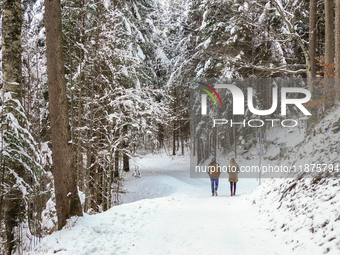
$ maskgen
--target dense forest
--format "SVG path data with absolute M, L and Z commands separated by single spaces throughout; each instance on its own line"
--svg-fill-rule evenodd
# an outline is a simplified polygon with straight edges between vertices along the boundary
M 2 0 L 0 4 L 2 16 L 1 22 L 0 123 L 0 253 L 9 255 L 24 250 L 22 239 L 28 231 L 32 242 L 63 228 L 70 217 L 103 212 L 120 203 L 124 172 L 135 171 L 129 164 L 142 152 L 158 153 L 161 149 L 172 155 L 188 153 L 188 147 L 202 162 L 219 150 L 227 153 L 240 150 L 239 140 L 245 139 L 242 151 L 252 146 L 253 133 L 248 129 L 215 129 L 191 119 L 190 111 L 190 90 L 198 88 L 196 82 L 209 79 L 222 80 L 253 78 L 307 78 L 302 86 L 312 93 L 312 100 L 307 106 L 314 116 L 305 123 L 311 129 L 339 99 L 339 79 L 320 79 L 340 77 L 340 1 L 252 0 L 214 0 L 208 1 L 160 0 L 18 0 Z M 260 108 L 270 108 L 272 86 L 253 86 L 256 95 L 255 105 Z M 224 116 L 232 116 L 228 110 Z M 41 218 L 49 218 L 48 224 Z

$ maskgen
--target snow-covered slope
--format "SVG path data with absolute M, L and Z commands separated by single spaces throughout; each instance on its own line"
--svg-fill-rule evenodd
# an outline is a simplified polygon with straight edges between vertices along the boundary
M 291 245 L 295 251 L 300 252 L 310 251 L 310 254 L 340 254 L 340 181 L 338 178 L 339 174 L 335 170 L 327 177 L 328 173 L 309 173 L 304 176 L 309 178 L 293 179 L 276 179 L 268 180 L 254 191 L 249 198 L 257 208 L 261 216 L 261 220 L 266 221 L 266 227 L 276 235 L 281 236 L 286 243 Z M 299 145 L 293 148 L 287 159 L 283 161 L 283 164 L 294 164 L 298 165 L 313 164 L 329 164 L 340 167 L 340 161 L 339 157 L 340 149 L 340 139 L 339 124 L 340 108 L 337 108 L 316 126 L 315 131 L 304 139 Z
M 279 237 L 298 254 L 340 254 L 340 189 L 339 180 L 333 179 L 325 179 L 314 183 L 312 178 L 297 180 L 291 179 L 278 179 L 268 180 L 251 194 L 249 198 L 257 209 L 260 216 L 260 221 L 264 223 L 267 230 L 272 232 L 275 236 Z

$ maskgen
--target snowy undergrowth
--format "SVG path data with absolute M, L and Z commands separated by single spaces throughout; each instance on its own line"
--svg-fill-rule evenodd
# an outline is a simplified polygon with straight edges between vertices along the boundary
M 304 175 L 309 178 L 293 179 L 272 179 L 268 180 L 262 185 L 255 189 L 249 198 L 258 210 L 262 221 L 266 223 L 268 230 L 279 236 L 296 252 L 303 252 L 310 251 L 310 254 L 339 254 L 340 246 L 340 182 L 337 174 L 333 172 L 330 177 L 323 173 L 317 173 Z M 283 164 L 294 164 L 298 165 L 311 164 L 328 164 L 339 165 L 339 157 L 340 147 L 338 142 L 340 138 L 339 125 L 340 108 L 337 109 L 331 113 L 320 123 L 316 126 L 315 131 L 304 139 L 304 141 L 294 148 Z
M 312 254 L 339 254 L 340 246 L 340 197 L 339 193 L 340 189 L 339 181 L 332 179 L 324 179 L 319 182 L 313 183 L 313 179 L 308 178 L 297 181 L 293 179 L 277 179 L 269 180 L 259 187 L 250 195 L 249 199 L 258 209 L 260 220 L 266 223 L 266 228 L 277 236 L 281 237 L 285 243 L 298 253 L 300 252 Z

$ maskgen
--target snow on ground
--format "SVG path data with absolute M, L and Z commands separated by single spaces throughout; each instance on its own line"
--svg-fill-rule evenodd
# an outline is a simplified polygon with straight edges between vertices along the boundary
M 258 214 L 251 214 L 252 206 L 246 196 L 257 184 L 256 179 L 248 179 L 239 184 L 236 197 L 229 197 L 229 184 L 226 179 L 220 179 L 219 197 L 210 197 L 210 179 L 191 179 L 188 170 L 188 157 L 173 157 L 148 155 L 136 163 L 140 166 L 142 178 L 129 177 L 125 189 L 129 191 L 124 198 L 124 204 L 114 207 L 106 212 L 95 215 L 87 215 L 77 219 L 75 223 L 71 223 L 62 230 L 44 238 L 32 254 L 125 254 L 225 254 L 230 251 L 236 254 L 288 254 L 277 252 L 277 246 L 281 241 L 273 236 L 269 231 L 263 231 L 262 224 L 257 221 Z M 171 165 L 172 170 L 168 169 Z
M 277 179 L 269 180 L 255 190 L 249 197 L 256 208 L 257 206 L 261 222 L 265 222 L 264 226 L 288 245 L 298 254 L 340 254 L 340 195 L 339 197 L 340 185 L 339 180 L 335 179 L 324 179 L 317 181 L 309 178 L 300 180 L 290 179 Z
M 64 229 L 44 238 L 30 255 L 53 254 L 65 255 L 116 254 L 146 255 L 181 254 L 244 254 L 248 255 L 295 254 L 303 255 L 320 254 L 340 255 L 340 182 L 337 178 L 281 179 L 267 179 L 260 187 L 256 178 L 240 178 L 237 188 L 237 196 L 229 197 L 229 184 L 227 179 L 220 178 L 219 197 L 211 197 L 209 178 L 196 179 L 190 178 L 189 167 L 189 156 L 150 155 L 150 154 L 138 159 L 132 164 L 132 169 L 140 168 L 142 178 L 134 178 L 131 173 L 125 176 L 127 181 L 124 187 L 127 192 L 123 198 L 123 204 L 112 208 L 104 213 L 93 215 L 85 215 L 69 223 Z M 315 128 L 316 132 L 304 138 L 304 133 L 299 131 L 272 130 L 277 133 L 288 133 L 279 135 L 277 139 L 269 133 L 267 137 L 270 141 L 263 161 L 271 164 L 310 163 L 323 159 L 332 163 L 338 163 L 340 132 L 336 132 L 340 127 L 340 109 L 337 109 Z M 254 165 L 259 163 L 254 147 L 238 161 L 242 165 Z M 220 164 L 227 164 L 230 158 L 219 156 Z M 282 146 L 288 148 L 284 155 L 278 155 Z M 269 157 L 275 160 L 269 161 Z
M 313 168 L 313 164 L 327 164 L 327 168 L 333 167 L 333 170 L 327 178 L 327 174 L 317 171 L 306 173 L 302 179 L 277 179 L 269 180 L 255 190 L 249 197 L 257 208 L 261 216 L 261 220 L 266 220 L 266 228 L 279 236 L 297 252 L 306 252 L 310 254 L 340 254 L 340 179 L 339 181 L 340 163 L 339 156 L 340 150 L 340 146 L 339 142 L 340 138 L 340 107 L 335 107 L 335 110 L 330 113 L 315 127 L 315 131 L 304 138 L 298 145 L 293 147 L 287 156 L 282 162 L 283 164 L 308 165 L 310 170 Z
M 267 254 L 320 254 L 301 249 L 296 253 L 292 253 L 295 243 L 286 243 L 291 233 L 277 232 L 268 230 L 268 225 L 272 219 L 259 211 L 257 206 L 253 205 L 254 195 L 249 199 L 249 194 L 258 184 L 257 179 L 240 179 L 237 189 L 237 196 L 229 197 L 229 184 L 227 179 L 220 179 L 219 196 L 214 198 L 210 194 L 210 179 L 191 179 L 188 169 L 188 157 L 176 157 L 147 155 L 135 163 L 140 166 L 142 178 L 126 177 L 128 179 L 125 189 L 129 191 L 124 198 L 124 204 L 112 208 L 104 213 L 93 215 L 85 215 L 69 223 L 64 229 L 44 238 L 30 255 L 47 254 L 71 255 L 110 254 L 154 255 L 173 254 Z M 265 201 L 261 193 L 261 202 L 264 208 L 269 209 Z

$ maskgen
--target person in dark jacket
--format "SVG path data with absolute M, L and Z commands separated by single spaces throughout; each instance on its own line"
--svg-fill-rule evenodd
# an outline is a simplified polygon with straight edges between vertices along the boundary
M 232 158 L 229 163 L 227 170 L 228 174 L 229 174 L 229 178 L 230 186 L 231 196 L 235 196 L 236 190 L 236 184 L 238 181 L 238 173 L 240 172 L 240 168 L 238 164 L 236 162 L 234 158 Z
M 217 163 L 215 158 L 212 158 L 212 160 L 208 166 L 208 170 L 207 172 L 209 175 L 211 182 L 211 186 L 212 196 L 216 196 L 218 195 L 217 191 L 219 182 L 219 177 L 221 173 L 221 169 L 219 164 Z

